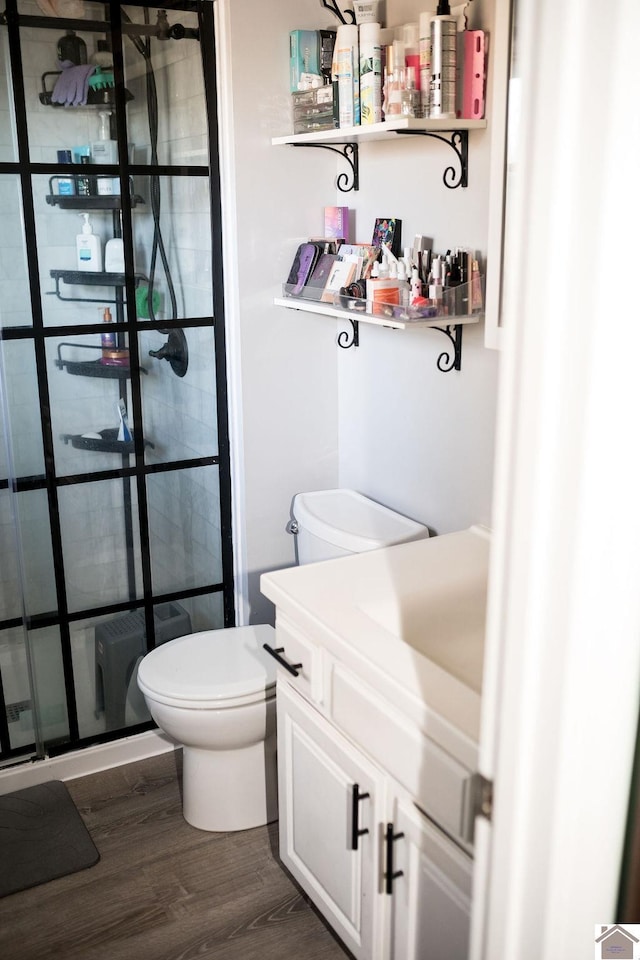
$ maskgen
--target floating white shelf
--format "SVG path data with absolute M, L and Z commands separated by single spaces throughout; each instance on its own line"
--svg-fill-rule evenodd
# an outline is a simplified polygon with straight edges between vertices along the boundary
M 404 330 L 426 328 L 434 328 L 477 323 L 482 318 L 482 313 L 467 314 L 460 316 L 442 316 L 438 317 L 401 320 L 391 317 L 373 315 L 358 311 L 340 308 L 328 303 L 291 297 L 277 297 L 273 299 L 275 305 L 314 314 L 324 315 L 332 318 L 365 323 Z
M 478 120 L 456 119 L 445 121 L 434 119 L 419 119 L 402 117 L 395 120 L 346 128 L 338 128 L 273 138 L 272 145 L 287 144 L 291 145 L 336 142 L 358 142 L 388 139 L 393 135 L 413 135 L 421 133 L 448 133 L 457 131 L 483 129 L 488 125 L 486 119 Z

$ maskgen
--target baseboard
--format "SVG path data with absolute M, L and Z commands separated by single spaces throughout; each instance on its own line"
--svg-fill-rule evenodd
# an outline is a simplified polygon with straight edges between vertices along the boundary
M 98 745 L 53 758 L 30 762 L 6 769 L 0 772 L 0 795 L 52 780 L 70 780 L 174 750 L 177 745 L 166 736 L 154 730 L 131 736 L 106 744 Z

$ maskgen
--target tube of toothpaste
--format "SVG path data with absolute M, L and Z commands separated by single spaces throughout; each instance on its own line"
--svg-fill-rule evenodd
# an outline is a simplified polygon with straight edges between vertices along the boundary
M 123 442 L 132 442 L 132 435 L 128 425 L 128 419 L 125 401 L 122 398 L 116 405 L 120 420 L 120 425 L 117 440 Z

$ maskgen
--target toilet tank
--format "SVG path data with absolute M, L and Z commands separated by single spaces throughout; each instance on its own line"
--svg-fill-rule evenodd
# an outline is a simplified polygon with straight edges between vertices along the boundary
M 298 494 L 294 497 L 292 510 L 293 518 L 292 530 L 297 536 L 297 559 L 299 564 L 303 564 L 340 557 L 372 550 L 402 542 L 429 537 L 428 528 L 385 507 L 353 490 L 345 489 L 332 489 Z

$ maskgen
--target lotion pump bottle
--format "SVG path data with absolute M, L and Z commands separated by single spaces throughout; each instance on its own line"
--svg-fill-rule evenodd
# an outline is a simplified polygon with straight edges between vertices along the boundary
M 76 236 L 77 262 L 77 270 L 82 271 L 102 272 L 102 252 L 100 239 L 93 232 L 88 212 L 80 215 L 85 221 L 82 228 L 82 232 Z
M 91 159 L 94 164 L 118 164 L 118 150 L 117 141 L 110 137 L 110 123 L 111 113 L 107 111 L 101 111 L 99 115 L 100 121 L 99 139 L 91 144 Z M 108 176 L 100 175 L 97 178 L 97 194 L 102 195 L 110 195 L 119 193 L 119 179 Z

